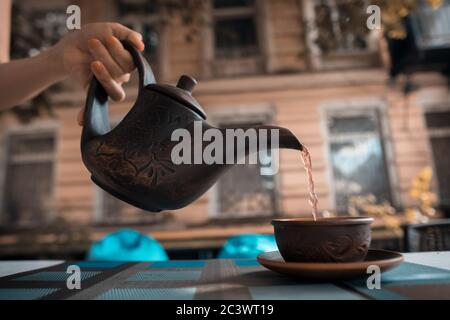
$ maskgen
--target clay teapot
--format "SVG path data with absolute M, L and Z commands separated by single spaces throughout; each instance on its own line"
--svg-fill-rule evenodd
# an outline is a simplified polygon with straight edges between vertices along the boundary
M 186 163 L 176 164 L 171 160 L 172 149 L 178 142 L 172 140 L 172 133 L 177 129 L 184 129 L 194 134 L 194 123 L 201 124 L 201 129 L 206 130 L 214 127 L 207 123 L 205 111 L 191 94 L 196 82 L 192 77 L 182 75 L 176 86 L 165 84 L 157 84 L 150 66 L 144 57 L 129 43 L 124 40 L 123 45 L 131 54 L 139 74 L 139 85 L 137 99 L 133 106 L 119 124 L 111 130 L 108 113 L 108 96 L 98 80 L 94 77 L 88 90 L 81 141 L 82 160 L 91 174 L 91 179 L 100 187 L 119 199 L 139 208 L 154 212 L 185 207 L 205 193 L 232 164 L 222 164 L 218 163 L 208 164 Z M 279 129 L 279 140 L 278 147 L 302 150 L 303 146 L 289 130 L 280 127 L 263 125 L 253 127 L 257 130 Z M 207 145 L 203 141 L 199 149 L 193 145 L 193 150 L 200 151 Z M 253 152 L 246 146 L 245 153 Z M 270 136 L 266 142 L 267 147 L 270 142 Z

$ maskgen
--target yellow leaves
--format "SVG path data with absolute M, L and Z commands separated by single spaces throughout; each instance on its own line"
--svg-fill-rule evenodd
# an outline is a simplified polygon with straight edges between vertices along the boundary
M 388 202 L 384 202 L 380 204 L 377 204 L 377 198 L 372 194 L 364 196 L 354 196 L 350 197 L 349 202 L 349 206 L 348 210 L 350 215 L 354 216 L 365 215 L 376 217 L 383 221 L 384 227 L 391 229 L 397 229 L 401 227 L 402 220 L 400 216 L 396 215 L 396 210 Z
M 417 176 L 413 179 L 410 191 L 409 193 L 412 198 L 420 200 L 424 193 L 429 193 L 430 191 L 432 178 L 433 176 L 433 172 L 431 167 L 427 166 L 421 170 Z M 427 200 L 430 196 L 431 195 L 427 195 Z
M 436 216 L 436 211 L 434 207 L 438 200 L 437 195 L 431 191 L 431 185 L 433 178 L 433 170 L 429 165 L 420 170 L 411 183 L 411 187 L 409 194 L 412 198 L 418 200 L 418 205 L 413 208 L 408 208 L 403 212 L 396 212 L 395 208 L 387 202 L 377 203 L 376 197 L 371 194 L 364 196 L 353 196 L 349 198 L 348 213 L 353 216 L 367 215 L 376 217 L 383 221 L 385 227 L 392 229 L 396 229 L 400 228 L 402 222 L 411 223 L 423 223 L 428 221 L 430 217 Z
M 409 13 L 409 9 L 406 7 L 401 7 L 398 12 L 399 16 L 402 17 L 406 17 Z
M 433 173 L 431 167 L 428 166 L 421 170 L 421 172 L 419 174 L 422 178 L 423 179 L 427 181 L 430 181 L 433 175 Z
M 424 215 L 422 211 L 416 208 L 409 208 L 404 211 L 405 223 L 410 224 L 425 223 L 429 221 L 429 216 L 431 215 Z
M 386 227 L 392 229 L 399 229 L 401 226 L 401 222 L 399 218 L 400 217 L 394 216 L 385 216 L 383 219 L 384 222 Z
M 410 224 L 415 223 L 417 214 L 415 209 L 409 208 L 407 210 L 406 208 L 404 215 L 405 213 L 405 218 L 408 224 Z
M 434 9 L 437 9 L 438 8 L 443 4 L 444 0 L 427 0 L 428 4 Z
M 415 189 L 411 189 L 409 193 L 412 198 L 417 199 L 419 198 L 421 193 L 420 192 L 419 190 Z
M 395 209 L 388 202 L 384 202 L 381 204 L 376 204 L 377 200 L 375 196 L 371 194 L 364 196 L 354 196 L 350 197 L 349 202 L 349 208 L 348 210 L 350 215 L 357 216 L 361 212 L 373 216 L 380 216 L 378 217 L 389 215 L 395 215 Z
M 433 207 L 438 201 L 437 195 L 431 191 L 431 184 L 433 176 L 433 172 L 431 167 L 426 166 L 419 172 L 417 176 L 413 179 L 409 193 L 412 198 L 418 200 L 420 204 L 419 205 L 420 211 L 424 214 L 430 217 L 435 215 L 435 210 Z
M 389 30 L 388 33 L 389 38 L 394 39 L 402 39 L 406 38 L 406 31 L 403 26 L 398 26 L 397 29 Z
M 433 171 L 430 166 L 426 166 L 415 176 L 411 184 L 411 188 L 409 194 L 412 198 L 418 200 L 418 205 L 414 208 L 408 208 L 403 212 L 396 212 L 395 208 L 387 202 L 377 203 L 376 197 L 371 194 L 364 196 L 354 196 L 349 198 L 348 213 L 353 216 L 366 215 L 377 217 L 382 220 L 387 228 L 396 229 L 400 227 L 402 221 L 409 223 L 422 223 L 428 221 L 429 217 L 437 215 L 434 206 L 438 200 L 437 195 L 431 191 L 431 185 L 433 177 Z
M 374 3 L 381 7 L 382 13 L 382 20 L 386 31 L 389 38 L 396 39 L 404 39 L 407 34 L 402 22 L 402 19 L 410 14 L 414 10 L 416 9 L 419 3 L 419 0 L 381 0 Z M 438 9 L 444 2 L 444 0 L 427 0 L 428 5 L 429 5 L 434 9 Z
M 435 193 L 431 192 L 425 192 L 421 195 L 420 200 L 421 200 L 423 205 L 427 205 L 429 206 L 437 202 L 437 197 Z

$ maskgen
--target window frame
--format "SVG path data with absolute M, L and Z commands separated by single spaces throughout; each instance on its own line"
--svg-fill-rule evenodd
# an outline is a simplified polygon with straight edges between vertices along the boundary
M 127 14 L 121 15 L 117 11 L 117 16 L 121 24 L 128 25 L 133 25 L 133 29 L 143 35 L 143 25 L 146 24 L 153 26 L 157 32 L 158 38 L 158 44 L 156 48 L 156 61 L 151 61 L 152 70 L 156 77 L 165 80 L 169 77 L 169 73 L 170 59 L 162 58 L 168 56 L 169 52 L 167 46 L 170 41 L 168 41 L 167 30 L 169 24 L 165 22 L 167 18 L 164 10 L 160 8 L 160 11 L 152 14 Z M 116 4 L 117 8 L 118 4 Z
M 202 74 L 204 78 L 225 78 L 237 76 L 251 76 L 263 74 L 270 71 L 271 59 L 272 60 L 270 39 L 266 38 L 270 36 L 270 19 L 268 19 L 268 3 L 264 0 L 255 0 L 254 8 L 230 8 L 214 9 L 213 4 L 213 0 L 207 0 L 203 10 L 204 20 L 204 27 L 202 31 Z M 216 57 L 215 39 L 214 32 L 215 34 L 214 25 L 216 17 L 220 18 L 227 17 L 235 17 L 247 16 L 251 11 L 254 15 L 255 27 L 258 50 L 256 55 L 248 57 L 236 58 L 229 60 L 225 58 Z M 232 63 L 244 63 L 250 61 L 258 66 L 251 72 L 247 73 L 231 72 L 230 74 L 226 72 L 220 73 L 215 70 L 225 68 Z
M 377 57 L 379 50 L 378 48 L 371 47 L 370 38 L 370 32 L 366 38 L 367 44 L 367 50 L 332 51 L 325 55 L 315 41 L 317 40 L 318 35 L 315 11 L 315 7 L 317 0 L 302 0 L 303 18 L 306 24 L 305 46 L 309 49 L 310 53 L 308 58 L 310 66 L 312 70 L 328 70 L 351 69 L 365 68 L 378 66 L 380 64 Z M 338 0 L 326 0 L 329 2 L 333 2 L 332 10 L 336 10 L 336 4 Z M 332 21 L 333 25 L 337 23 L 336 21 Z M 355 65 L 355 61 L 357 61 L 358 65 Z M 368 5 L 369 1 L 365 0 Z
M 93 218 L 92 220 L 94 224 L 99 225 L 106 225 L 115 226 L 135 224 L 145 224 L 145 219 L 141 219 L 131 220 L 127 221 L 126 219 L 121 219 L 120 216 L 116 219 L 110 219 L 105 212 L 105 202 L 106 196 L 114 197 L 101 188 L 95 184 L 94 195 Z M 136 208 L 137 211 L 143 211 L 143 214 L 154 214 L 152 213 L 146 213 L 143 209 Z M 123 201 L 116 198 L 115 201 Z M 125 205 L 130 205 L 128 203 L 124 202 Z
M 256 48 L 258 53 L 247 58 L 258 58 L 261 54 L 261 48 L 260 41 L 258 33 L 258 26 L 257 19 L 258 21 L 257 10 L 257 5 L 256 0 L 254 4 L 251 8 L 250 6 L 246 7 L 223 8 L 217 9 L 213 7 L 212 9 L 213 29 L 213 35 L 214 41 L 213 45 L 214 53 L 214 58 L 218 60 L 223 60 L 227 59 L 217 55 L 217 49 L 215 43 L 215 22 L 223 20 L 229 20 L 241 18 L 253 18 L 255 26 L 256 40 Z M 241 57 L 237 59 L 242 59 Z
M 210 123 L 215 125 L 232 120 L 237 125 L 240 123 L 245 123 L 251 121 L 260 121 L 264 123 L 271 123 L 275 116 L 276 110 L 271 104 L 256 104 L 252 105 L 223 105 L 219 106 L 210 112 L 209 115 Z M 219 197 L 219 180 L 208 190 L 208 217 L 214 219 L 226 220 L 229 219 L 248 219 L 266 217 L 277 217 L 282 211 L 281 182 L 281 176 L 278 171 L 274 176 L 274 212 L 270 215 L 241 216 L 237 215 L 231 216 L 224 215 L 220 212 Z
M 431 112 L 448 111 L 450 107 L 449 100 L 450 102 L 450 94 L 447 89 L 435 88 L 429 88 L 421 90 L 417 97 L 417 106 L 421 109 L 422 113 L 421 120 L 422 118 L 422 125 L 426 133 L 426 143 L 427 153 L 429 156 L 428 160 L 433 172 L 436 173 L 436 169 L 431 141 L 431 137 L 429 135 L 429 130 L 426 121 L 426 113 Z M 435 174 L 433 176 L 431 189 L 438 195 L 439 202 L 440 204 L 440 192 L 438 182 Z
M 67 7 L 70 4 L 69 1 L 47 0 L 49 1 L 35 2 L 37 1 L 27 1 L 26 6 L 28 11 L 40 14 L 46 14 L 50 10 L 54 12 L 57 12 L 62 15 L 66 15 L 66 11 Z M 12 56 L 12 48 L 8 44 L 8 56 Z M 42 47 L 40 48 L 34 48 L 40 51 L 46 50 L 46 48 Z M 13 16 L 12 11 L 10 14 L 11 21 L 12 23 Z M 69 32 L 67 30 L 66 34 Z M 48 39 L 44 39 L 45 41 Z M 10 26 L 7 27 L 10 28 Z M 53 45 L 56 43 L 52 44 Z
M 10 153 L 9 155 L 11 137 L 17 135 L 51 134 L 54 138 L 54 147 L 53 154 L 46 155 L 51 159 L 52 165 L 52 181 L 51 186 L 52 186 L 50 194 L 51 203 L 55 204 L 56 202 L 57 187 L 58 157 L 60 147 L 59 126 L 57 122 L 53 121 L 40 123 L 23 125 L 21 124 L 6 126 L 1 134 L 3 147 L 1 149 L 2 151 L 0 157 L 0 225 L 10 225 L 11 223 L 6 219 L 4 209 L 5 191 L 8 186 L 6 186 L 6 179 L 8 167 L 10 163 Z M 54 210 L 50 210 L 46 212 L 45 222 L 52 220 L 55 216 Z
M 396 208 L 402 208 L 401 195 L 398 178 L 396 171 L 392 138 L 390 131 L 387 111 L 388 105 L 384 99 L 375 97 L 364 99 L 353 99 L 345 101 L 329 101 L 321 103 L 318 107 L 321 121 L 321 131 L 324 138 L 323 149 L 324 158 L 326 162 L 326 178 L 330 190 L 328 199 L 330 208 L 337 212 L 336 189 L 332 165 L 330 160 L 331 156 L 330 143 L 334 140 L 330 136 L 328 125 L 328 120 L 330 116 L 338 115 L 339 116 L 356 116 L 361 115 L 374 114 L 378 117 L 379 127 L 379 137 L 383 150 L 386 172 L 391 199 L 391 205 Z
M 422 105 L 423 109 L 423 115 L 422 117 L 425 130 L 426 128 L 427 142 L 428 152 L 430 157 L 431 165 L 434 174 L 433 175 L 432 191 L 435 192 L 438 197 L 439 204 L 441 204 L 440 192 L 440 188 L 439 183 L 437 176 L 436 164 L 433 149 L 432 142 L 432 138 L 436 138 L 447 137 L 450 139 L 450 124 L 444 128 L 431 128 L 427 125 L 426 121 L 426 117 L 427 113 L 450 112 L 450 104 L 448 100 L 439 101 L 439 98 L 437 101 L 431 102 L 426 103 Z
M 94 225 L 99 226 L 118 226 L 141 225 L 152 225 L 164 223 L 166 216 L 163 215 L 169 211 L 163 211 L 159 213 L 149 212 L 139 208 L 133 206 L 119 199 L 108 193 L 97 185 L 94 185 L 94 200 L 92 221 Z M 124 219 L 120 214 L 114 219 L 110 219 L 104 210 L 105 208 L 105 202 L 106 196 L 113 197 L 114 201 L 118 201 L 119 205 L 124 205 L 128 207 L 132 207 L 135 211 L 136 209 L 137 217 L 134 219 Z

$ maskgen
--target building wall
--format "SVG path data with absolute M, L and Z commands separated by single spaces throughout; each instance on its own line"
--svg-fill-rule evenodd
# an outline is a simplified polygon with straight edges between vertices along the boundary
M 397 206 L 408 206 L 413 204 L 408 192 L 413 177 L 426 165 L 431 165 L 426 129 L 423 123 L 423 111 L 416 101 L 421 92 L 410 96 L 409 129 L 405 129 L 405 112 L 403 95 L 397 90 L 387 89 L 384 82 L 385 74 L 384 70 L 349 71 L 344 82 L 340 73 L 329 72 L 325 74 L 263 77 L 235 80 L 213 80 L 200 83 L 195 95 L 210 116 L 226 109 L 231 112 L 243 108 L 248 111 L 266 106 L 273 108 L 275 115 L 275 124 L 289 128 L 308 148 L 312 154 L 314 174 L 320 209 L 333 210 L 334 204 L 332 198 L 333 183 L 330 177 L 330 166 L 327 154 L 327 135 L 324 130 L 323 109 L 338 103 L 360 106 L 384 106 L 387 150 L 391 152 L 388 163 L 391 167 L 391 179 L 394 197 L 398 199 Z M 81 223 L 88 223 L 92 221 L 97 191 L 81 161 L 79 147 L 80 130 L 75 121 L 78 108 L 61 108 L 58 112 L 59 142 L 56 176 L 56 187 L 57 211 L 66 218 Z M 280 194 L 282 210 L 290 216 L 302 216 L 309 215 L 310 209 L 308 203 L 307 179 L 301 163 L 300 154 L 292 150 L 283 150 L 281 154 L 280 177 Z M 177 211 L 177 219 L 186 223 L 202 222 L 208 219 L 210 212 L 209 202 L 211 198 L 211 191 L 187 207 Z M 130 105 L 130 101 L 111 107 L 111 118 L 119 118 L 126 113 Z M 431 80 L 425 79 L 430 85 L 427 89 L 441 86 L 432 84 Z
M 287 127 L 301 139 L 311 152 L 320 210 L 334 210 L 333 183 L 331 176 L 326 133 L 323 113 L 326 108 L 335 105 L 378 106 L 383 110 L 391 179 L 392 189 L 397 206 L 408 206 L 414 204 L 407 193 L 412 179 L 424 165 L 431 165 L 427 134 L 423 119 L 423 111 L 418 100 L 423 91 L 434 89 L 445 91 L 444 83 L 438 76 L 422 76 L 418 78 L 423 88 L 409 97 L 409 127 L 405 129 L 405 101 L 400 89 L 386 86 L 387 71 L 381 67 L 352 69 L 339 72 L 308 72 L 304 44 L 302 40 L 302 11 L 298 1 L 287 1 L 275 0 L 269 2 L 265 12 L 268 18 L 266 51 L 269 55 L 268 70 L 276 74 L 258 75 L 227 79 L 206 79 L 204 72 L 204 44 L 200 35 L 190 42 L 186 42 L 187 31 L 179 19 L 171 19 L 164 32 L 168 35 L 164 43 L 164 53 L 170 55 L 163 56 L 161 62 L 165 64 L 162 79 L 173 82 L 181 73 L 190 74 L 202 80 L 193 93 L 213 120 L 215 114 L 222 112 L 251 111 L 262 107 L 273 110 L 275 124 Z M 86 94 L 80 90 L 62 94 L 54 99 L 57 103 L 57 119 L 43 117 L 33 122 L 32 127 L 53 123 L 57 128 L 58 144 L 55 171 L 55 198 L 54 207 L 55 215 L 77 224 L 89 224 L 93 222 L 100 192 L 89 179 L 89 174 L 82 164 L 79 147 L 81 128 L 75 123 L 76 116 Z M 282 150 L 279 183 L 280 200 L 282 211 L 289 216 L 308 216 L 310 211 L 308 203 L 307 178 L 302 166 L 299 153 L 291 150 Z M 200 223 L 206 221 L 211 213 L 212 190 L 188 207 L 176 211 L 176 219 L 182 224 Z M 110 107 L 112 119 L 120 119 L 130 107 L 135 96 L 136 87 L 130 86 L 127 101 Z M 18 126 L 12 116 L 3 116 L 0 120 L 5 128 Z M 81 1 L 82 5 L 90 6 L 94 1 Z M 98 17 L 89 17 L 90 21 L 103 20 Z M 102 10 L 94 10 L 100 14 Z
M 0 63 L 5 62 L 9 60 L 9 53 L 10 31 L 10 26 L 11 4 L 11 0 L 0 1 Z
M 272 66 L 271 70 L 277 72 L 283 72 L 304 71 L 306 67 L 306 48 L 304 42 L 304 33 L 302 21 L 302 16 L 301 1 L 295 0 L 290 0 L 286 1 L 280 0 L 268 1 L 268 31 L 271 41 L 270 46 L 272 54 L 271 61 Z

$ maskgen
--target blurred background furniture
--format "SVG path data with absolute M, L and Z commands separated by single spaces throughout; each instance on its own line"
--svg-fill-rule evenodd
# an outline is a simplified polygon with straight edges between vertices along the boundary
M 219 253 L 218 257 L 219 259 L 242 258 L 256 258 L 258 254 L 265 252 L 278 250 L 274 235 L 254 234 L 241 234 L 239 235 L 233 236 L 228 239 Z
M 148 236 L 131 229 L 122 229 L 115 232 L 111 233 L 99 241 L 95 242 L 90 248 L 87 259 L 97 261 L 165 261 L 169 259 L 164 249 L 158 241 Z
M 450 250 L 450 219 L 444 219 L 425 224 L 415 225 L 407 225 L 403 227 L 404 231 L 404 244 L 405 252 L 428 251 L 439 251 Z

